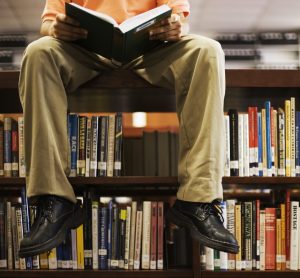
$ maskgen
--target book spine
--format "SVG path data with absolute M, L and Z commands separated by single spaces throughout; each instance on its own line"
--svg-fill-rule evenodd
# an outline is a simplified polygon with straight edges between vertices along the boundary
M 254 127 L 255 107 L 248 107 L 249 126 L 249 169 L 250 167 L 249 172 L 250 176 L 255 176 L 255 170 L 256 166 L 255 165 L 255 151 L 254 146 L 255 142 Z
M 24 117 L 18 117 L 18 130 L 19 142 L 18 140 L 19 148 L 19 176 L 21 177 L 25 177 L 26 175 L 25 159 L 24 144 Z M 0 147 L 1 149 L 1 145 L 0 143 Z
M 77 270 L 78 269 L 78 265 L 77 250 L 77 231 L 76 229 L 72 229 L 71 232 L 71 246 L 72 254 L 71 252 L 72 256 L 72 268 L 73 270 Z
M 291 160 L 291 176 L 294 177 L 296 176 L 296 173 L 295 168 L 296 170 L 295 161 L 296 150 L 295 139 L 295 127 L 296 129 L 295 120 L 295 98 L 293 97 L 291 97 L 290 102 L 290 130 L 291 134 L 290 141 Z
M 272 176 L 272 161 L 273 159 L 271 142 L 272 132 L 271 124 L 272 120 L 271 118 L 272 116 L 271 109 L 271 105 L 270 101 L 266 101 L 265 103 L 266 119 L 266 142 L 267 166 L 267 176 Z
M 291 207 L 290 192 L 288 189 L 286 192 L 286 198 L 285 202 L 286 206 L 286 268 L 289 269 L 290 269 L 290 250 L 291 240 L 290 242 L 291 234 Z
M 243 121 L 244 119 L 243 114 L 239 114 L 238 117 L 238 145 L 239 169 L 239 176 L 242 177 L 244 176 L 244 149 L 243 151 L 244 145 L 244 125 Z
M 227 207 L 227 228 L 230 233 L 234 235 L 235 233 L 235 200 L 234 200 L 231 199 L 226 201 Z M 228 269 L 230 270 L 234 270 L 235 268 L 235 254 L 230 254 L 229 252 L 228 257 Z
M 134 261 L 134 268 L 135 270 L 139 270 L 140 268 L 140 261 L 141 247 L 142 231 L 143 211 L 141 210 L 137 210 L 136 224 L 135 241 Z
M 161 270 L 162 269 L 164 268 L 164 251 L 163 247 L 164 233 L 164 203 L 162 202 L 158 202 L 158 210 L 157 229 L 157 269 Z
M 265 253 L 265 269 L 268 270 L 275 270 L 276 268 L 276 209 L 274 208 L 266 208 L 265 211 L 265 246 L 266 244 Z
M 267 130 L 266 109 L 262 109 L 261 111 L 262 119 L 261 118 L 262 124 L 262 154 L 263 172 L 263 176 L 268 176 L 268 161 L 267 144 Z
M 230 172 L 231 176 L 239 176 L 239 154 L 238 135 L 238 115 L 237 110 L 231 108 L 228 112 L 230 123 Z
M 17 239 L 18 251 L 20 248 L 20 243 L 23 238 L 23 233 L 22 216 L 22 212 L 21 207 L 16 207 L 16 214 L 17 232 Z M 20 268 L 21 270 L 25 270 L 26 268 L 26 262 L 25 258 L 20 258 Z
M 85 226 L 81 225 L 76 229 L 77 249 L 77 266 L 78 270 L 82 270 L 85 268 L 85 264 L 84 247 L 84 227 Z
M 212 248 L 206 247 L 205 247 L 206 263 L 206 270 L 210 270 L 213 271 L 214 269 L 214 250 Z
M 113 204 L 112 213 L 112 221 L 111 240 L 111 263 L 110 265 L 111 269 L 117 269 L 119 265 L 118 255 L 119 253 L 119 209 L 116 204 Z
M 262 129 L 262 113 L 260 112 L 258 112 L 258 174 L 259 176 L 263 176 L 263 146 Z
M 276 209 L 276 245 L 276 270 L 281 270 L 282 261 L 281 258 L 282 251 L 281 240 L 281 217 L 280 208 L 278 209 Z
M 12 225 L 11 206 L 11 202 L 8 202 L 7 200 L 6 205 L 6 239 L 7 257 L 7 265 L 9 270 L 13 269 L 13 253 L 12 234 Z
M 291 101 L 287 100 L 285 102 L 285 125 L 286 145 L 285 143 L 286 149 L 286 172 L 286 176 L 289 177 L 291 176 L 291 123 L 290 102 Z
M 98 141 L 99 145 L 98 152 L 99 159 L 98 157 L 98 176 L 106 176 L 107 174 L 107 168 L 108 142 L 108 116 L 101 116 L 100 119 L 101 122 L 100 127 L 100 131 L 99 135 L 100 137 Z
M 273 106 L 271 109 L 271 144 L 272 162 L 272 176 L 277 176 L 278 164 L 278 156 L 277 139 L 277 135 L 278 131 L 277 126 L 277 110 L 273 109 Z
M 130 240 L 131 234 L 130 236 L 131 226 L 131 210 L 132 212 L 131 206 L 127 206 L 126 209 L 126 226 L 125 243 L 125 248 L 124 265 L 124 269 L 129 269 L 129 262 L 130 244 Z
M 296 124 L 295 137 L 296 137 L 295 141 L 296 153 L 295 158 L 296 176 L 300 176 L 300 113 L 298 110 L 296 113 Z
M 121 113 L 117 113 L 115 119 L 115 137 L 114 164 L 114 176 L 119 176 L 121 175 L 122 155 L 122 144 L 123 140 L 122 123 L 122 115 Z
M 260 268 L 260 200 L 256 200 L 255 202 L 256 206 L 256 269 L 259 270 Z
M 281 220 L 281 257 L 281 270 L 285 270 L 286 268 L 286 205 L 284 204 L 280 204 Z
M 108 264 L 107 257 L 108 253 L 107 253 L 108 233 L 108 208 L 104 206 L 101 206 L 99 210 L 99 268 L 102 269 L 107 269 L 108 267 L 107 262 Z
M 94 116 L 93 115 L 91 122 L 91 131 L 90 158 L 90 172 L 89 176 L 92 177 L 96 177 L 97 175 L 97 164 L 98 140 L 98 117 Z
M 265 258 L 266 252 L 265 254 L 266 249 L 265 242 L 265 210 L 260 210 L 260 270 L 265 270 Z
M 12 175 L 12 119 L 8 117 L 4 118 L 4 176 L 7 177 L 11 177 Z
M 47 253 L 43 253 L 39 255 L 40 261 L 40 268 L 44 270 L 47 270 L 49 268 L 48 261 L 48 257 Z
M 92 269 L 93 263 L 92 241 L 92 208 L 91 193 L 88 189 L 83 192 L 84 208 L 84 212 L 85 214 L 83 226 L 84 232 L 83 234 L 84 238 L 84 268 L 87 269 Z
M 98 242 L 98 212 L 99 206 L 97 201 L 93 201 L 92 204 L 92 253 L 93 269 L 97 269 L 99 268 L 98 261 L 98 255 L 99 251 Z
M 241 252 L 241 266 L 242 270 L 245 270 L 246 268 L 246 254 L 247 250 L 246 249 L 245 226 L 245 203 L 243 200 L 241 203 L 241 246 L 240 244 Z
M 113 168 L 114 170 L 114 159 L 115 135 L 115 115 L 109 115 L 108 133 L 108 137 L 107 156 L 107 175 L 108 177 L 112 177 L 114 173 Z
M 78 134 L 78 115 L 76 114 L 69 114 L 68 117 L 68 124 L 69 134 L 70 146 L 71 158 L 71 162 L 70 177 L 76 177 L 77 173 L 77 162 Z
M 20 269 L 20 262 L 18 246 L 17 233 L 16 213 L 16 209 L 15 206 L 13 206 L 11 207 L 12 231 L 12 235 L 13 251 L 13 255 L 14 269 Z
M 298 256 L 299 240 L 298 242 L 299 233 L 298 212 L 299 202 L 297 201 L 291 201 L 291 215 L 290 220 L 291 220 L 290 224 L 291 230 L 291 234 L 290 243 L 291 241 L 290 248 L 290 270 L 298 270 Z
M 136 201 L 135 201 L 133 201 L 131 205 L 131 218 L 130 235 L 130 239 L 129 256 L 129 269 L 131 269 L 132 271 L 134 264 L 134 254 L 135 240 L 136 222 L 137 203 Z
M 4 176 L 4 126 L 3 121 L 0 120 L 0 177 Z
M 256 202 L 254 199 L 252 202 L 252 228 L 251 226 L 252 234 L 252 238 L 251 242 L 252 248 L 252 269 L 255 270 L 256 268 L 256 263 L 257 265 L 256 258 L 256 252 L 257 254 L 256 245 L 257 238 L 256 237 L 257 225 L 256 208 Z
M 244 133 L 243 138 L 243 152 L 244 163 L 243 161 L 244 169 L 244 176 L 248 176 L 250 175 L 249 160 L 249 119 L 248 114 L 243 114 L 243 129 Z
M 157 216 L 158 212 L 157 207 L 157 202 L 153 201 L 151 203 L 151 233 L 150 260 L 150 268 L 151 270 L 155 270 L 157 267 Z
M 125 245 L 126 227 L 127 209 L 122 208 L 120 209 L 119 218 L 119 241 L 119 246 L 118 251 L 119 249 L 118 256 L 118 261 L 119 259 L 118 267 L 119 269 L 123 269 L 125 268 L 124 263 L 125 265 Z
M 89 177 L 90 176 L 90 172 L 91 154 L 91 136 L 92 130 L 91 132 L 92 126 L 92 121 L 91 117 L 87 117 L 87 121 L 86 138 L 86 159 L 85 157 L 86 163 L 85 162 L 86 167 L 85 172 L 85 177 Z
M 143 217 L 142 236 L 142 269 L 150 269 L 150 246 L 151 226 L 151 202 L 149 201 L 144 201 L 143 204 Z
M 245 202 L 245 224 L 244 231 L 245 245 L 244 247 L 246 251 L 245 257 L 246 265 L 246 270 L 252 270 L 252 225 L 253 221 L 252 214 L 252 202 Z
M 19 175 L 19 156 L 18 135 L 18 123 L 16 120 L 12 120 L 11 140 L 12 145 L 11 146 L 12 168 L 12 176 L 14 177 L 18 177 Z
M 62 243 L 56 247 L 56 253 L 57 265 L 57 269 L 63 269 L 63 243 Z M 64 266 L 65 268 L 65 265 Z
M 278 176 L 285 176 L 285 167 L 286 169 L 285 162 L 285 156 L 286 158 L 285 151 L 285 114 L 283 109 L 279 108 L 278 109 L 278 115 L 277 113 L 278 121 Z
M 228 270 L 228 253 L 220 251 L 220 269 L 224 271 L 227 270 Z M 227 225 L 227 209 L 226 204 L 223 200 L 220 204 L 221 210 L 222 208 L 223 225 L 226 229 Z
M 5 228 L 5 203 L 0 201 L 0 269 L 3 268 L 7 268 L 7 263 L 6 244 L 6 238 L 5 233 L 6 235 Z
M 86 157 L 86 152 L 85 154 L 86 148 L 86 139 L 87 121 L 87 117 L 85 116 L 79 116 L 78 123 L 79 121 L 78 134 L 78 150 L 77 169 L 77 176 L 85 176 L 85 171 L 86 165 L 85 167 L 86 161 L 85 162 Z
M 229 121 L 229 117 L 228 115 L 224 115 L 225 134 L 225 159 L 224 176 L 226 177 L 230 176 L 230 132 Z
M 238 243 L 240 247 L 242 243 L 242 239 L 241 222 L 241 204 L 236 204 L 235 207 L 235 236 L 238 242 Z M 241 247 L 236 255 L 236 270 L 241 270 L 242 268 L 242 260 Z
M 54 270 L 58 269 L 57 251 L 57 250 L 55 249 L 57 248 L 53 248 L 53 250 L 52 248 L 48 255 L 48 260 L 49 270 Z

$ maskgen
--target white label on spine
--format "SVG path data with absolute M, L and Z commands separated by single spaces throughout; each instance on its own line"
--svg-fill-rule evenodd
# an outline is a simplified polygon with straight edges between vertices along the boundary
M 291 162 L 290 159 L 286 159 L 286 166 L 289 167 L 291 166 Z
M 82 168 L 85 167 L 85 161 L 83 160 L 77 160 L 77 166 L 78 168 Z
M 134 261 L 134 269 L 139 269 L 140 267 L 140 262 L 138 261 Z
M 230 168 L 233 169 L 239 169 L 239 162 L 235 160 L 236 161 L 230 161 Z
M 155 270 L 156 268 L 156 261 L 151 261 L 150 264 L 150 268 L 151 270 Z
M 119 170 L 121 170 L 121 162 L 120 161 L 116 161 L 115 163 L 114 161 L 114 169 Z
M 105 162 L 98 162 L 98 169 L 103 170 L 107 170 L 107 163 Z
M 99 249 L 99 254 L 100 256 L 104 256 L 107 255 L 107 249 Z
M 157 263 L 157 269 L 163 269 L 163 260 L 158 260 Z
M 114 267 L 118 267 L 119 265 L 119 261 L 117 260 L 111 260 L 111 266 Z
M 12 163 L 12 170 L 17 171 L 18 171 L 18 163 Z
M 3 176 L 4 175 L 4 171 L 2 170 L 0 170 L 0 176 Z
M 95 161 L 91 161 L 90 164 L 90 169 L 92 169 L 96 170 L 97 168 L 97 162 Z
M 10 163 L 4 163 L 4 171 L 11 171 L 12 169 L 12 164 Z
M 92 258 L 92 250 L 84 250 L 84 257 L 88 258 Z
M 7 268 L 7 260 L 0 260 L 0 268 Z

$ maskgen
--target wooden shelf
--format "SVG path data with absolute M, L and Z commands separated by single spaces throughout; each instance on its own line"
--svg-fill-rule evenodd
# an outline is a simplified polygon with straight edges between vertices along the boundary
M 222 277 L 223 278 L 238 278 L 242 277 L 247 278 L 247 277 L 264 278 L 281 278 L 286 277 L 287 274 L 289 278 L 295 278 L 300 276 L 300 272 L 298 271 L 201 271 L 201 278 L 218 278 Z
M 23 270 L 0 270 L 0 277 L 11 278 L 17 278 L 21 277 L 26 278 L 45 278 L 49 277 L 62 278 L 80 278 L 85 277 L 94 278 L 132 278 L 136 277 L 145 278 L 184 278 L 192 278 L 193 274 L 192 269 L 173 269 L 169 270 L 160 270 L 150 271 L 144 270 L 138 271 L 116 270 L 112 271 L 90 270 Z

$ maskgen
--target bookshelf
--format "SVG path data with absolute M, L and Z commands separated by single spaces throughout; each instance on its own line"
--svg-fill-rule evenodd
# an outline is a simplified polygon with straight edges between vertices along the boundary
M 115 111 L 128 112 L 138 111 L 153 112 L 175 112 L 175 100 L 173 91 L 153 87 L 129 71 L 119 70 L 107 72 L 78 90 L 76 96 L 72 95 L 69 100 L 71 111 L 82 112 L 111 112 Z M 227 90 L 225 101 L 225 111 L 229 105 L 243 111 L 250 105 L 251 101 L 256 102 L 261 98 L 270 98 L 275 104 L 291 95 L 296 97 L 300 92 L 300 70 L 226 70 Z M 91 277 L 150 277 L 192 277 L 196 278 L 237 277 L 244 275 L 244 277 L 281 277 L 286 276 L 290 278 L 299 276 L 299 272 L 289 271 L 228 271 L 224 272 L 216 271 L 200 271 L 199 243 L 193 245 L 193 267 L 189 269 L 171 269 L 160 271 L 88 271 L 69 271 L 63 270 L 47 271 L 43 270 L 21 271 L 0 270 L 0 276 L 9 278 L 18 277 L 82 277 L 86 276 Z M 76 192 L 80 192 L 84 186 L 89 186 L 95 188 L 101 192 L 112 193 L 118 195 L 129 194 L 133 195 L 174 196 L 178 187 L 177 177 L 140 177 L 86 178 L 77 177 L 69 179 Z M 238 197 L 247 198 L 247 193 L 240 192 L 245 189 L 262 188 L 269 188 L 279 192 L 286 189 L 300 189 L 300 177 L 291 178 L 287 177 L 224 177 L 223 182 L 224 189 L 239 189 L 239 193 L 230 193 L 231 198 Z M 21 113 L 21 108 L 18 95 L 18 71 L 0 72 L 0 113 Z M 24 178 L 0 178 L 0 190 L 1 194 L 14 196 L 26 182 Z M 268 194 L 260 193 L 253 193 L 254 198 L 268 198 Z

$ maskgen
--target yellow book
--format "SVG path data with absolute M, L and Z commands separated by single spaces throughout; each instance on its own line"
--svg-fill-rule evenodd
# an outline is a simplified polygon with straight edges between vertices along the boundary
M 76 229 L 77 241 L 77 267 L 80 271 L 80 269 L 84 269 L 84 251 L 83 234 L 83 225 L 81 225 Z
M 281 270 L 281 259 L 282 249 L 281 242 L 282 244 L 281 237 L 281 232 L 282 234 L 281 227 L 281 220 L 282 219 L 278 218 L 276 220 L 276 270 Z
M 285 204 L 280 204 L 281 218 L 281 270 L 285 270 L 286 268 L 286 235 L 285 237 L 286 231 L 286 211 Z
M 47 253 L 43 253 L 39 255 L 40 263 L 40 268 L 43 269 L 47 269 L 49 268 L 48 261 L 48 257 Z
M 290 100 L 286 100 L 285 103 L 285 126 L 286 142 L 285 147 L 286 145 L 286 176 L 289 177 L 291 176 L 291 116 L 290 109 L 291 103 L 290 105 Z
M 236 204 L 235 207 L 235 235 L 239 245 L 240 247 L 242 242 L 241 223 L 241 204 Z M 236 254 L 236 270 L 241 270 L 242 268 L 242 262 L 241 251 L 241 247 L 238 254 Z
M 294 177 L 296 176 L 296 172 L 295 157 L 296 153 L 295 140 L 295 125 L 296 127 L 295 120 L 295 99 L 293 96 L 290 100 L 290 157 L 291 161 L 290 159 L 291 176 Z
M 274 141 L 274 145 L 272 151 L 274 151 L 274 169 L 272 164 L 272 174 L 275 176 L 279 175 L 278 174 L 278 135 L 277 137 L 278 132 L 277 115 L 277 110 L 272 110 L 273 115 L 272 116 L 272 137 Z
M 267 169 L 267 144 L 266 127 L 266 110 L 264 109 L 261 110 L 261 114 L 262 120 L 261 118 L 262 124 L 262 145 L 263 155 L 262 159 L 263 171 L 263 176 L 268 176 Z
M 53 270 L 58 268 L 57 261 L 57 255 L 56 248 L 53 248 L 50 252 L 48 256 L 48 262 L 50 271 L 52 268 Z

